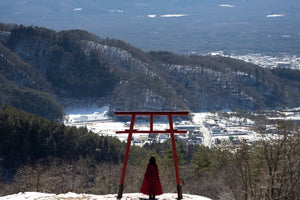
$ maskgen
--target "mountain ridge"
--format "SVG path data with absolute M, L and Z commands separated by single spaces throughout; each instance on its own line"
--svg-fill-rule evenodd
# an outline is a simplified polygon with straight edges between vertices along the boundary
M 7 33 L 0 36 L 1 46 L 12 54 L 16 55 L 43 79 L 44 85 L 40 83 L 40 79 L 35 79 L 41 88 L 31 88 L 49 94 L 58 101 L 65 99 L 82 99 L 82 103 L 89 98 L 94 98 L 99 105 L 103 104 L 110 105 L 111 110 L 176 110 L 180 109 L 196 111 L 230 109 L 238 108 L 251 110 L 262 109 L 272 109 L 284 105 L 288 107 L 294 107 L 300 104 L 300 82 L 299 75 L 292 70 L 265 69 L 253 64 L 234 59 L 217 56 L 197 56 L 177 55 L 170 52 L 160 51 L 145 52 L 122 41 L 108 38 L 104 39 L 82 30 L 72 30 L 58 32 L 40 27 L 17 25 L 8 27 L 4 25 L 0 26 L 0 30 Z M 13 83 L 17 85 L 19 81 L 11 79 Z M 1 69 L 2 75 L 8 77 Z M 297 77 L 289 79 L 292 75 Z M 7 53 L 2 53 L 2 58 Z M 13 70 L 13 66 L 8 69 Z

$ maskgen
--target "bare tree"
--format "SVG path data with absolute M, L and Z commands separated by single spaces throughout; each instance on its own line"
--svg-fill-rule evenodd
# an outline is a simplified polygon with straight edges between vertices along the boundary
M 263 189 L 266 199 L 299 199 L 300 182 L 300 173 L 299 175 L 300 164 L 299 133 L 300 135 L 299 128 L 290 122 L 285 120 L 281 120 L 276 123 L 277 133 L 277 138 L 273 139 L 272 138 L 268 141 L 264 140 L 263 139 L 261 149 L 264 160 L 265 161 L 263 170 L 264 170 L 262 181 Z

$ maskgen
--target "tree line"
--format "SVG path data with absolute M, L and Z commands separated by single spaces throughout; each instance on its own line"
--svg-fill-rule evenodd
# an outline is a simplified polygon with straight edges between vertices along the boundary
M 1 140 L 0 158 L 1 162 L 0 195 L 10 194 L 22 191 L 34 191 L 56 193 L 64 193 L 70 191 L 81 193 L 106 194 L 117 194 L 122 167 L 122 162 L 126 144 L 115 138 L 96 135 L 85 128 L 68 127 L 16 109 L 7 105 L 2 105 L 0 111 L 0 126 Z M 249 146 L 244 140 L 239 145 L 209 149 L 203 146 L 189 144 L 176 138 L 176 145 L 179 163 L 180 175 L 184 193 L 196 194 L 216 199 L 300 199 L 300 146 L 299 125 L 286 121 L 275 122 L 277 139 L 267 138 Z M 156 155 L 164 193 L 177 191 L 172 153 L 171 141 L 169 140 L 164 143 L 154 143 L 143 146 L 145 147 L 132 146 L 130 150 L 129 159 L 125 181 L 124 193 L 138 192 L 142 182 L 145 168 L 151 155 Z M 265 132 L 261 123 L 262 127 L 258 127 L 261 133 Z
M 8 169 L 16 169 L 22 165 L 33 164 L 38 161 L 46 159 L 50 157 L 61 159 L 67 161 L 79 160 L 81 157 L 90 159 L 92 163 L 97 163 L 104 161 L 115 163 L 119 163 L 121 158 L 124 146 L 118 139 L 111 137 L 102 137 L 91 132 L 84 128 L 69 127 L 54 121 L 49 120 L 35 115 L 24 112 L 6 104 L 0 106 L 0 128 L 1 138 L 0 142 L 1 148 L 0 155 L 3 160 L 2 165 Z

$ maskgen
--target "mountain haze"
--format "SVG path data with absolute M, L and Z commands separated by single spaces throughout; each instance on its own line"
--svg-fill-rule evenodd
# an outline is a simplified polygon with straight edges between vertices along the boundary
M 262 68 L 256 65 L 233 59 L 217 56 L 184 56 L 162 51 L 155 51 L 145 52 L 122 41 L 108 38 L 104 39 L 85 31 L 79 30 L 62 31 L 58 32 L 41 27 L 9 25 L 1 24 L 1 45 L 1 84 L 9 84 L 21 91 L 29 90 L 47 94 L 50 99 L 54 99 L 61 104 L 70 102 L 75 99 L 84 102 L 88 99 L 92 99 L 100 105 L 106 104 L 111 106 L 112 110 L 171 110 L 186 109 L 194 111 L 228 109 L 240 108 L 249 110 L 275 108 L 281 105 L 292 107 L 299 105 L 300 101 L 299 72 L 291 70 L 273 70 Z M 9 96 L 6 91 L 1 90 L 1 97 Z M 13 102 L 8 98 L 1 98 L 2 102 Z M 9 60 L 12 60 L 18 64 L 10 64 Z
M 0 1 L 0 18 L 2 22 L 46 27 L 59 31 L 69 29 L 83 29 L 103 37 L 118 38 L 146 51 L 155 50 L 164 50 L 182 54 L 194 53 L 203 54 L 213 51 L 223 51 L 227 53 L 271 53 L 275 54 L 286 53 L 293 55 L 300 53 L 299 43 L 300 39 L 300 19 L 299 14 L 300 4 L 298 0 L 228 0 L 224 1 L 216 0 L 187 0 L 183 1 L 179 0 L 133 0 L 129 1 L 117 0 L 112 1 L 104 0 L 88 0 L 84 1 L 78 0 L 69 1 L 65 0 L 47 0 L 43 1 L 35 0 L 26 1 L 22 0 Z

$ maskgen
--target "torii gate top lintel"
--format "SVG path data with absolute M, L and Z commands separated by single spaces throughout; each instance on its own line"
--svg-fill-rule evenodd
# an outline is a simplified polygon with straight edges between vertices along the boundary
M 117 111 L 116 110 L 115 115 L 122 116 L 127 116 L 131 115 L 131 120 L 130 127 L 131 128 L 124 131 L 118 131 L 115 133 L 128 133 L 127 143 L 124 160 L 122 173 L 119 188 L 118 195 L 118 199 L 122 198 L 126 170 L 131 142 L 133 132 L 134 133 L 165 133 L 170 134 L 171 138 L 174 164 L 176 177 L 178 197 L 178 199 L 182 199 L 182 188 L 180 183 L 179 172 L 177 157 L 176 149 L 175 140 L 174 134 L 179 133 L 187 133 L 187 131 L 185 130 L 178 130 L 173 128 L 173 123 L 172 116 L 187 116 L 189 113 L 189 111 Z M 169 122 L 169 127 L 171 128 L 164 130 L 153 130 L 153 117 L 155 116 L 168 116 Z M 135 117 L 137 116 L 150 116 L 150 130 L 138 130 L 134 129 Z
M 161 116 L 166 115 L 164 116 L 169 115 L 175 115 L 179 116 L 188 115 L 189 113 L 189 111 L 114 111 L 115 115 L 151 115 L 149 116 L 154 115 L 159 115 Z
M 127 116 L 131 115 L 131 120 L 130 129 L 126 129 L 125 131 L 119 131 L 115 132 L 118 134 L 131 133 L 164 133 L 168 134 L 175 133 L 175 134 L 180 133 L 187 133 L 187 131 L 185 130 L 181 130 L 173 129 L 173 125 L 172 116 L 187 116 L 189 113 L 189 111 L 119 111 L 114 113 L 116 114 L 114 115 L 123 116 Z M 168 116 L 169 120 L 170 129 L 162 130 L 153 130 L 153 117 L 156 116 Z M 133 129 L 135 120 L 135 116 L 150 116 L 150 130 L 139 130 Z

